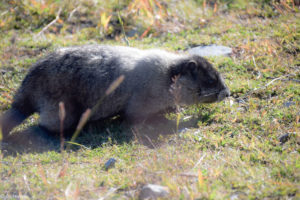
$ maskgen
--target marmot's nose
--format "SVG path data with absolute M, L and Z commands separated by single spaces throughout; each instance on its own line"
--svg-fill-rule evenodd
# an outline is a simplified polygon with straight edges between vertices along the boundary
M 220 101 L 224 99 L 225 99 L 225 98 L 230 96 L 230 92 L 228 88 L 225 89 L 224 89 L 219 93 L 218 97 L 218 101 Z
M 229 97 L 230 96 L 230 92 L 229 89 L 226 89 L 225 97 Z

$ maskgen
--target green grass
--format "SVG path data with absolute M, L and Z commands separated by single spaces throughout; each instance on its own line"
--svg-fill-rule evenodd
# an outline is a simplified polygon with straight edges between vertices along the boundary
M 39 4 L 37 0 L 7 3 L 0 3 L 0 109 L 1 113 L 9 108 L 14 94 L 31 65 L 39 58 L 58 47 L 93 43 L 126 45 L 116 11 L 120 11 L 126 34 L 138 26 L 137 34 L 129 38 L 130 45 L 139 48 L 158 48 L 173 51 L 182 51 L 192 46 L 212 43 L 232 47 L 234 52 L 231 57 L 216 57 L 208 58 L 224 75 L 232 94 L 226 101 L 215 104 L 186 107 L 180 114 L 181 120 L 179 130 L 186 128 L 183 132 L 171 134 L 176 127 L 172 129 L 164 128 L 162 122 L 155 127 L 148 125 L 136 127 L 131 136 L 118 120 L 108 121 L 103 125 L 90 125 L 76 141 L 83 146 L 65 154 L 55 151 L 9 155 L 0 154 L 0 199 L 98 199 L 107 195 L 112 188 L 118 189 L 106 199 L 137 199 L 142 186 L 149 183 L 162 185 L 169 188 L 170 194 L 166 199 L 228 199 L 236 197 L 240 199 L 300 199 L 300 137 L 299 133 L 300 71 L 300 30 L 299 9 L 293 6 L 292 1 L 250 1 L 218 1 L 216 13 L 212 1 L 206 1 L 205 9 L 203 1 L 186 1 L 176 4 L 169 1 L 160 4 L 167 10 L 162 12 L 161 19 L 155 24 L 151 25 L 152 17 L 160 11 L 156 1 L 152 1 L 151 8 L 140 7 L 140 16 L 134 9 L 130 11 L 128 1 L 115 2 L 102 4 L 91 1 L 62 1 L 46 0 L 45 5 Z M 38 37 L 37 34 L 56 17 L 58 9 L 62 8 L 60 20 Z M 115 167 L 105 171 L 103 166 L 110 157 L 117 160 Z M 166 135 L 156 141 L 142 136 L 150 133 Z M 104 12 L 111 17 L 106 27 L 100 15 Z M 281 145 L 279 136 L 289 133 L 288 140 Z M 25 126 L 36 123 L 35 115 Z M 71 12 L 77 9 L 72 20 L 68 21 Z M 184 118 L 192 116 L 192 125 Z M 176 120 L 176 116 L 170 114 L 169 119 Z M 5 12 L 8 8 L 13 9 L 9 15 Z M 149 32 L 142 37 L 141 36 L 149 27 Z

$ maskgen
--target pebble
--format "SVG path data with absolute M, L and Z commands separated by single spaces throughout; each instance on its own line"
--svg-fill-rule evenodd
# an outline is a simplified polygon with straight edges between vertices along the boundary
M 287 134 L 283 134 L 278 137 L 279 142 L 280 140 L 281 145 L 282 145 L 288 141 L 291 137 L 291 134 L 289 133 L 285 133 Z
M 156 200 L 158 198 L 166 197 L 169 193 L 169 189 L 166 187 L 158 185 L 150 184 L 144 185 L 140 192 L 139 197 L 140 200 L 147 200 L 145 199 L 152 200 Z
M 106 171 L 111 168 L 114 167 L 115 163 L 116 163 L 116 159 L 112 158 L 111 158 L 104 164 L 104 168 Z
M 291 101 L 286 101 L 288 102 L 284 102 L 283 105 L 288 108 L 291 106 L 295 105 L 295 102 Z

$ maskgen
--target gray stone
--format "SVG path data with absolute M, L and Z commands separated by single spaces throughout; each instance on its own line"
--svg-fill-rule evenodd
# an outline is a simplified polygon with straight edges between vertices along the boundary
M 127 32 L 126 31 L 126 36 L 129 37 L 133 37 L 137 35 L 139 35 L 137 36 L 141 35 L 140 30 L 139 32 L 138 28 L 135 27 L 131 29 Z
M 139 199 L 142 200 L 146 200 L 146 199 L 150 200 L 154 200 L 158 198 L 166 197 L 169 193 L 169 189 L 166 187 L 158 185 L 150 184 L 146 184 L 141 190 L 139 195 Z
M 104 168 L 106 171 L 111 168 L 114 167 L 115 163 L 116 163 L 116 159 L 112 158 L 111 158 L 105 163 Z
M 246 193 L 239 191 L 235 191 L 237 192 L 232 193 L 230 197 L 230 200 L 236 200 L 243 199 L 247 199 L 247 197 Z
M 179 130 L 178 131 L 178 132 L 183 134 L 189 131 L 191 129 L 187 128 L 183 128 Z
M 295 105 L 295 102 L 291 101 L 288 101 L 283 103 L 284 107 L 290 108 L 288 107 Z
M 278 138 L 281 144 L 281 145 L 285 143 L 289 140 L 291 135 L 289 134 L 291 133 L 285 133 L 287 134 L 283 134 L 278 137 L 280 138 Z
M 213 45 L 202 46 L 198 46 L 187 50 L 191 54 L 195 54 L 201 56 L 207 57 L 208 56 L 230 56 L 231 52 L 232 54 L 232 49 L 229 47 L 212 44 Z

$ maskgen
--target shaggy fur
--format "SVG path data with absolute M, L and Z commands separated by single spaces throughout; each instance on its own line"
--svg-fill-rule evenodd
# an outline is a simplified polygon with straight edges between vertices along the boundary
M 60 49 L 50 54 L 33 65 L 16 94 L 11 108 L 1 118 L 1 124 L 3 136 L 7 136 L 12 129 L 33 113 L 37 112 L 40 116 L 39 125 L 52 132 L 59 132 L 60 125 L 58 111 L 60 101 L 64 102 L 66 111 L 66 118 L 64 124 L 64 129 L 71 129 L 75 127 L 84 111 L 93 107 L 103 95 L 112 82 L 122 75 L 126 78 L 115 91 L 104 99 L 96 111 L 91 117 L 90 121 L 108 118 L 115 115 L 120 114 L 130 121 L 134 121 L 138 119 L 144 119 L 152 115 L 174 106 L 174 94 L 171 90 L 172 86 L 177 85 L 179 89 L 179 104 L 186 105 L 198 103 L 209 103 L 222 100 L 229 95 L 229 91 L 221 76 L 208 61 L 197 55 L 180 55 L 158 50 L 140 50 L 128 47 L 90 45 L 65 48 Z

